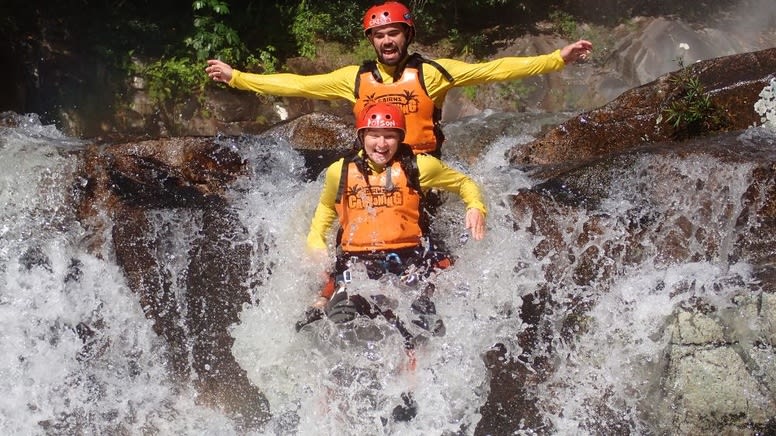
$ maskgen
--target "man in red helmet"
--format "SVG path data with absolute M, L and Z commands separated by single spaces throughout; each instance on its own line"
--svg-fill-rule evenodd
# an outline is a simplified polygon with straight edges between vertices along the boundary
M 218 60 L 209 60 L 206 71 L 213 80 L 223 82 L 235 88 L 284 97 L 304 97 L 318 99 L 346 99 L 354 104 L 353 111 L 355 116 L 366 106 L 379 101 L 394 104 L 402 108 L 407 120 L 407 132 L 405 140 L 415 153 L 430 153 L 438 157 L 443 139 L 440 123 L 442 108 L 446 94 L 451 88 L 527 77 L 562 70 L 566 64 L 587 58 L 593 45 L 587 40 L 579 40 L 549 54 L 530 57 L 504 57 L 493 61 L 473 64 L 449 59 L 426 59 L 417 54 L 409 54 L 408 48 L 415 35 L 415 27 L 410 10 L 400 2 L 388 1 L 368 9 L 363 20 L 363 28 L 375 51 L 378 60 L 359 65 L 347 66 L 326 74 L 308 76 L 292 74 L 252 74 L 239 71 Z

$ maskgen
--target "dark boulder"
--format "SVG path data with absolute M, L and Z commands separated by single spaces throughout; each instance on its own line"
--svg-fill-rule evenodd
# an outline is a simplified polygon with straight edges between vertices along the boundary
M 153 321 L 154 331 L 166 340 L 168 364 L 172 377 L 184 383 L 196 380 L 199 401 L 222 410 L 234 419 L 237 427 L 245 430 L 258 429 L 269 417 L 269 406 L 258 388 L 252 385 L 231 354 L 232 337 L 227 329 L 236 322 L 243 304 L 251 302 L 248 286 L 252 247 L 244 229 L 225 196 L 230 184 L 245 171 L 245 162 L 228 141 L 211 138 L 172 138 L 89 148 L 85 158 L 82 193 L 78 207 L 80 221 L 90 230 L 95 250 L 106 243 L 127 278 L 128 285 L 136 294 L 146 316 Z M 193 234 L 187 251 L 176 250 L 164 231 L 156 228 L 152 214 L 160 211 L 178 216 L 174 221 L 189 225 Z M 167 265 L 172 257 L 184 259 L 186 277 L 182 280 L 172 277 Z M 176 294 L 176 287 L 183 286 L 183 298 Z M 100 239 L 110 229 L 108 242 Z

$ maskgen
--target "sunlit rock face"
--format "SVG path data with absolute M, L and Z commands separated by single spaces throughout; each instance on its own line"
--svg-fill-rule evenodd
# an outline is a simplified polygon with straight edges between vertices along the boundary
M 483 429 L 496 424 L 538 426 L 531 408 L 539 386 L 551 379 L 568 356 L 557 355 L 553 344 L 582 342 L 591 331 L 596 307 L 628 269 L 667 271 L 679 265 L 712 264 L 730 272 L 730 278 L 709 285 L 690 276 L 671 283 L 656 281 L 651 293 L 682 301 L 666 319 L 658 335 L 665 343 L 664 354 L 652 356 L 647 370 L 656 383 L 643 385 L 643 402 L 659 405 L 648 412 L 658 428 L 694 435 L 724 429 L 728 432 L 773 428 L 772 413 L 776 404 L 771 394 L 776 366 L 772 363 L 775 282 L 774 272 L 776 221 L 776 151 L 773 134 L 762 136 L 748 132 L 735 132 L 675 144 L 662 142 L 612 156 L 606 156 L 564 172 L 511 197 L 513 216 L 517 227 L 538 236 L 534 254 L 544 265 L 546 285 L 523 297 L 521 319 L 526 325 L 519 338 L 523 354 L 505 359 L 494 350 L 488 353 L 494 386 L 489 401 L 508 409 L 492 408 L 484 411 Z M 623 415 L 605 398 L 587 398 L 601 417 L 589 423 L 588 431 L 599 432 L 616 428 L 633 428 L 632 416 Z M 740 283 L 733 272 L 742 261 L 751 267 L 752 280 Z M 720 289 L 729 287 L 735 295 L 731 301 L 720 301 L 714 294 Z M 571 353 L 585 353 L 583 345 Z
M 661 335 L 666 351 L 641 369 L 656 375 L 656 383 L 645 385 L 643 401 L 659 405 L 648 412 L 656 427 L 691 434 L 718 431 L 737 433 L 748 429 L 773 430 L 773 377 L 776 367 L 768 356 L 773 350 L 774 291 L 776 164 L 774 133 L 769 128 L 767 102 L 776 64 L 776 50 L 704 61 L 691 67 L 719 106 L 727 108 L 729 133 L 712 132 L 689 140 L 671 141 L 674 132 L 659 120 L 665 96 L 675 92 L 670 75 L 629 92 L 604 107 L 575 117 L 529 144 L 511 150 L 511 163 L 529 168 L 542 182 L 511 197 L 515 225 L 540 237 L 533 253 L 543 262 L 547 285 L 523 298 L 522 319 L 527 325 L 520 337 L 523 355 L 493 361 L 493 374 L 514 373 L 512 390 L 505 388 L 502 376 L 489 401 L 511 407 L 536 400 L 535 387 L 562 369 L 564 358 L 554 355 L 552 342 L 584 342 L 584 333 L 590 330 L 591 312 L 621 274 L 631 266 L 669 270 L 676 265 L 709 262 L 732 274 L 728 282 L 709 284 L 690 277 L 670 284 L 658 281 L 652 292 L 684 300 L 665 320 Z M 588 432 L 634 427 L 633 417 L 618 413 L 606 398 L 586 398 L 601 417 L 588 423 Z M 489 408 L 482 422 L 507 424 L 537 419 L 526 408 L 526 417 Z M 733 271 L 741 261 L 750 266 L 753 280 L 739 283 Z M 729 287 L 735 291 L 733 301 L 717 301 L 714 290 Z
M 618 98 L 603 106 L 570 119 L 531 143 L 515 148 L 510 152 L 509 161 L 514 165 L 530 167 L 536 165 L 542 166 L 567 167 L 611 153 L 616 153 L 649 143 L 675 139 L 679 133 L 667 119 L 666 110 L 674 97 L 683 91 L 678 80 L 678 71 L 659 78 L 652 82 L 625 92 Z M 724 119 L 716 130 L 740 130 L 760 123 L 760 117 L 754 109 L 754 105 L 763 89 L 774 77 L 776 69 L 776 48 L 762 51 L 702 61 L 689 66 L 689 76 L 697 78 L 709 96 L 713 106 L 723 111 Z

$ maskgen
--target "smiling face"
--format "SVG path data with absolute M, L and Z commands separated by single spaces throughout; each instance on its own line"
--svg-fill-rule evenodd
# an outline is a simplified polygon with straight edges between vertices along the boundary
M 368 35 L 369 39 L 373 46 L 380 62 L 390 66 L 394 66 L 399 64 L 405 56 L 407 52 L 408 42 L 406 28 L 403 24 L 396 23 L 377 27 L 370 30 Z
M 402 130 L 387 128 L 367 128 L 362 131 L 362 141 L 367 157 L 376 164 L 384 167 L 393 158 L 398 149 L 401 139 Z

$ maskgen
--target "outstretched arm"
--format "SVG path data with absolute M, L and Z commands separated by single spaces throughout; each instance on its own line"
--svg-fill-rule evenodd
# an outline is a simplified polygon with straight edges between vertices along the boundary
M 585 61 L 589 56 L 593 48 L 592 42 L 585 40 L 579 40 L 562 48 L 560 54 L 566 64 L 572 63 L 578 61 Z
M 231 87 L 263 94 L 285 97 L 300 97 L 326 100 L 343 99 L 355 102 L 353 89 L 355 78 L 359 67 L 355 65 L 343 67 L 329 73 L 310 75 L 287 73 L 255 74 L 240 71 L 221 61 L 213 59 L 207 61 L 208 65 L 205 70 L 209 77 L 215 81 L 225 83 Z

